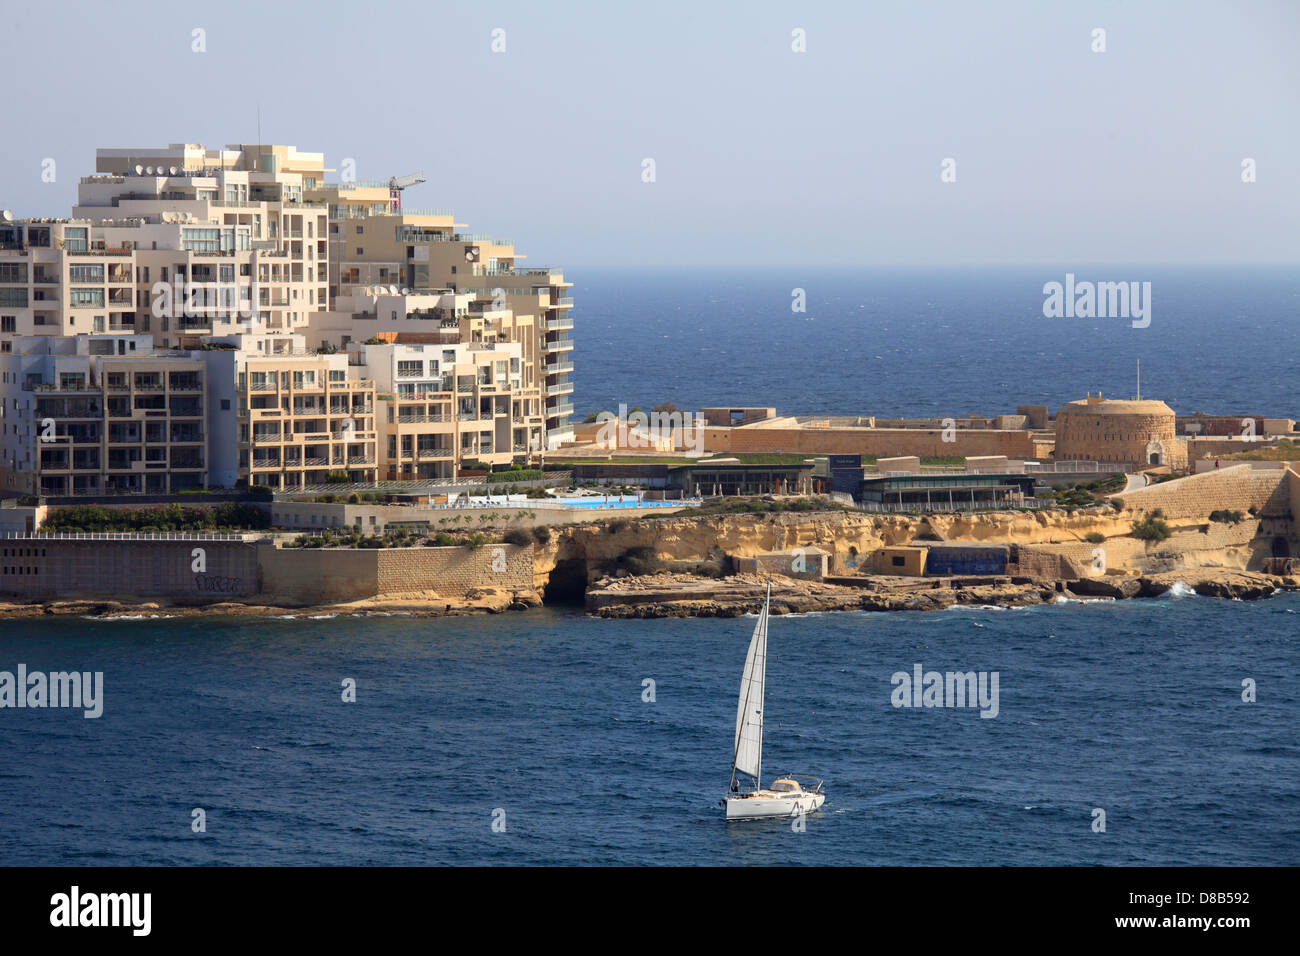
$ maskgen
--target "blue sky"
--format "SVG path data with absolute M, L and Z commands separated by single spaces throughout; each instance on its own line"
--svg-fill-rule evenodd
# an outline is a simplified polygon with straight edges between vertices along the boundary
M 97 147 L 254 141 L 260 104 L 263 139 L 324 152 L 331 167 L 351 157 L 363 180 L 422 170 L 429 181 L 407 192 L 408 206 L 453 208 L 471 230 L 512 237 L 534 264 L 579 266 L 844 266 L 1026 264 L 1078 269 L 1097 263 L 1295 263 L 1300 261 L 1299 4 L 1293 2 L 955 3 L 353 3 L 319 2 L 22 3 L 0 0 L 7 126 L 0 158 L 0 204 L 20 215 L 66 215 Z M 1244 158 L 1256 160 L 1257 182 L 1241 183 Z M 191 52 L 194 28 L 206 30 L 206 53 Z M 944 158 L 956 160 L 955 183 L 939 179 Z M 791 51 L 793 29 L 806 30 L 806 53 Z M 45 158 L 57 160 L 56 182 L 41 182 Z M 1091 52 L 1097 27 L 1106 29 L 1106 53 Z M 655 183 L 642 182 L 643 159 L 655 160 Z M 495 28 L 505 30 L 505 53 L 490 49 Z

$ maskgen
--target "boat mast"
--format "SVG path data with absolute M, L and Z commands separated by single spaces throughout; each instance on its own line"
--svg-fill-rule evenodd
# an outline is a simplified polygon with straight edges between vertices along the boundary
M 763 664 L 763 675 L 762 679 L 763 697 L 760 701 L 759 718 L 759 745 L 757 771 L 755 782 L 756 789 L 761 791 L 761 772 L 763 731 L 765 723 L 765 704 L 767 645 L 771 584 L 769 576 L 764 609 L 764 617 L 762 629 L 761 648 Z

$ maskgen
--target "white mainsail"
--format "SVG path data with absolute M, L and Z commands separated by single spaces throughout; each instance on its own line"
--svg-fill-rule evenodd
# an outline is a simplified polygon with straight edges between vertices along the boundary
M 770 597 L 770 583 L 767 596 L 749 646 L 740 688 L 735 736 L 734 771 L 754 776 L 757 787 L 761 771 L 767 635 Z

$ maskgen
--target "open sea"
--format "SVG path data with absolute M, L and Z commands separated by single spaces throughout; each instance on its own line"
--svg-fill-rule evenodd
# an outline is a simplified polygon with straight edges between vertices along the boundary
M 828 800 L 799 833 L 787 819 L 725 823 L 717 803 L 727 784 L 740 673 L 754 618 L 598 621 L 574 609 L 548 608 L 499 616 L 443 618 L 31 620 L 0 623 L 0 669 L 103 671 L 105 704 L 98 720 L 67 710 L 0 710 L 0 862 L 7 864 L 1110 864 L 1300 864 L 1300 688 L 1297 683 L 1300 594 L 1252 603 L 1195 597 L 920 613 L 840 613 L 773 617 L 771 624 L 764 775 L 805 771 L 825 778 Z M 893 707 L 891 674 L 924 669 L 999 672 L 999 714 L 987 720 L 975 709 Z M 356 679 L 356 702 L 342 702 L 343 679 Z M 195 807 L 206 813 L 206 833 L 190 829 Z M 1257 702 L 1242 702 L 1245 679 L 1256 682 Z M 1097 809 L 1105 811 L 1106 832 L 1092 830 Z
M 367 617 L 0 621 L 0 670 L 103 671 L 106 703 L 98 720 L 67 710 L 0 709 L 0 864 L 1300 864 L 1300 593 L 1250 604 L 1197 597 L 894 614 L 847 613 L 777 617 L 771 622 L 765 780 L 782 771 L 824 776 L 829 799 L 799 833 L 787 820 L 724 823 L 718 804 L 728 780 L 740 672 L 754 619 L 599 621 L 570 608 L 431 620 Z M 783 413 L 937 416 L 1012 412 L 1018 403 L 1058 406 L 1091 390 L 1125 398 L 1134 393 L 1134 360 L 1142 359 L 1142 392 L 1181 411 L 1300 417 L 1300 277 L 1295 270 L 1117 270 L 1076 270 L 1079 279 L 1152 281 L 1152 324 L 1141 330 L 1122 319 L 1044 319 L 1042 286 L 1067 270 L 617 272 L 573 269 L 578 412 L 635 405 L 772 405 Z M 892 674 L 924 670 L 999 672 L 999 715 L 985 720 L 976 709 L 892 707 Z M 807 313 L 790 312 L 794 288 L 806 290 Z M 356 702 L 342 701 L 342 681 L 356 680 Z M 191 829 L 195 808 L 205 811 L 206 832 Z M 1243 681 L 1253 682 L 1258 700 L 1243 702 Z
M 702 269 L 687 271 L 568 269 L 565 277 L 574 283 L 574 402 L 579 422 L 588 412 L 672 402 L 686 411 L 716 405 L 774 407 L 782 414 L 874 415 L 881 417 L 958 417 L 1013 413 L 1018 404 L 1046 404 L 1052 412 L 1089 391 L 1126 399 L 1135 395 L 1139 359 L 1142 396 L 1164 400 L 1178 413 L 1253 414 L 1300 419 L 1300 268 L 1131 267 L 996 268 L 931 270 Z M 1079 281 L 1150 281 L 1150 325 L 1135 329 L 1127 318 L 1044 318 L 1043 285 L 1064 282 L 1067 270 Z M 794 289 L 805 290 L 806 313 L 791 312 Z

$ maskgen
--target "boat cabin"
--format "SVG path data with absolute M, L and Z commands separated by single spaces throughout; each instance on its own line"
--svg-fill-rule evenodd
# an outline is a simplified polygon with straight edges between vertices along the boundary
M 774 781 L 770 787 L 771 791 L 781 793 L 799 793 L 802 789 L 799 783 L 789 778 L 781 778 Z

